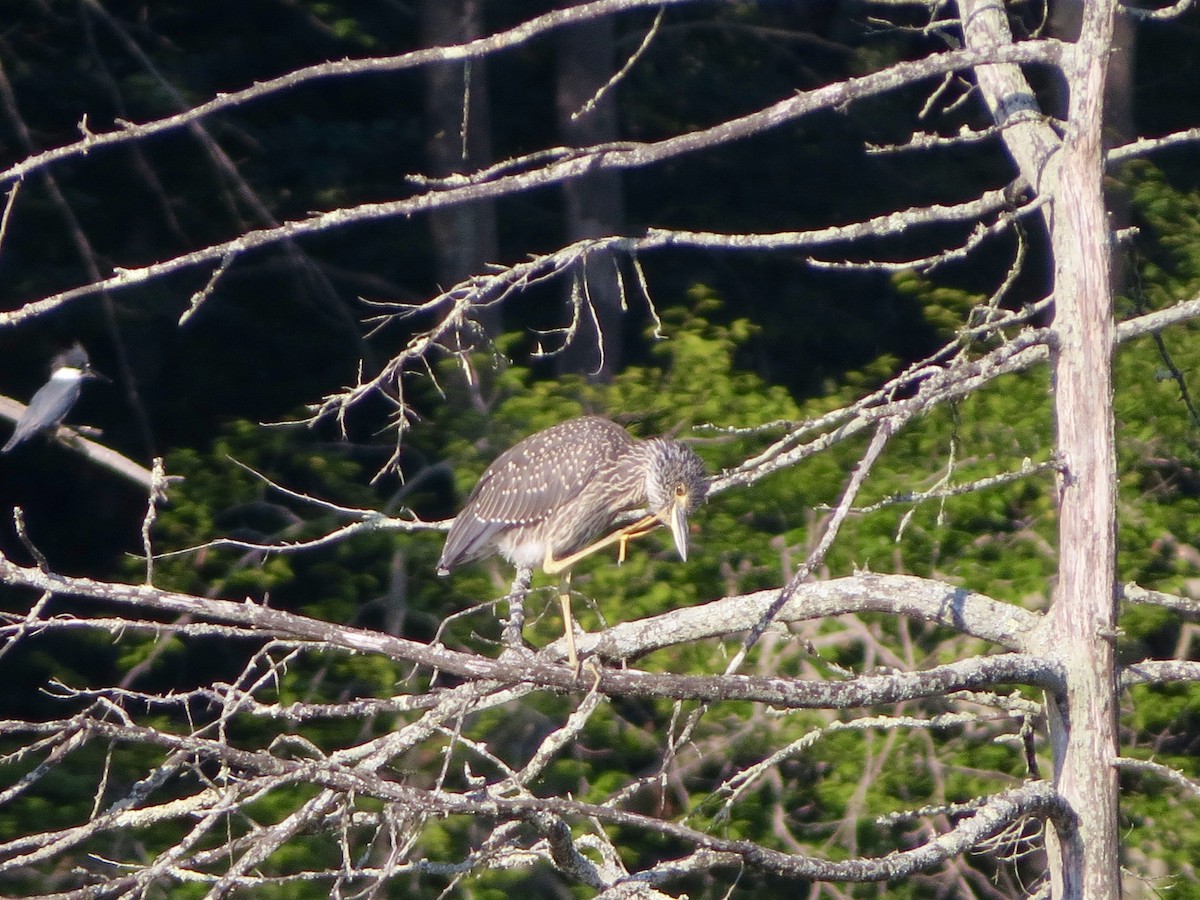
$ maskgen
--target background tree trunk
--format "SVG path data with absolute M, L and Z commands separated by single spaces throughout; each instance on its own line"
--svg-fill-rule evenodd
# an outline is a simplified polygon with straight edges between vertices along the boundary
M 561 30 L 556 42 L 557 59 L 556 108 L 560 135 L 568 146 L 584 147 L 613 142 L 619 138 L 619 125 L 614 90 L 592 102 L 614 72 L 615 25 L 611 16 Z M 615 255 L 603 250 L 589 255 L 582 270 L 575 273 L 572 298 L 578 300 L 578 322 L 573 342 L 557 358 L 560 372 L 577 372 L 599 381 L 608 381 L 620 365 L 623 318 Z M 624 205 L 620 173 L 610 170 L 592 173 L 564 184 L 566 241 L 621 234 L 624 224 Z
M 490 114 L 488 107 L 488 80 L 484 61 L 433 64 L 426 68 L 426 112 L 429 127 L 426 148 L 432 174 L 438 176 L 475 171 L 492 162 Z M 494 201 L 482 199 L 429 212 L 429 227 L 432 235 L 439 284 L 447 289 L 498 259 L 496 215 Z M 453 46 L 482 36 L 482 0 L 425 0 L 421 6 L 422 39 L 427 46 Z M 500 314 L 492 307 L 475 310 L 474 316 L 490 335 L 500 331 Z

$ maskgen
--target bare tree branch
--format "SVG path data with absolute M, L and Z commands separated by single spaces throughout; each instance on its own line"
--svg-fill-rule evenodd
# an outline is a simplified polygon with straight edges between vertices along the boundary
M 556 28 L 629 10 L 687 4 L 696 0 L 593 0 L 533 18 L 509 30 L 452 47 L 434 47 L 396 56 L 337 61 L 306 67 L 235 92 L 221 94 L 182 113 L 141 125 L 119 122 L 120 130 L 104 133 L 93 133 L 85 118 L 79 126 L 85 137 L 75 143 L 44 152 L 0 172 L 0 184 L 16 182 L 58 161 L 89 155 L 98 148 L 140 140 L 191 124 L 220 111 L 234 109 L 256 100 L 324 79 L 370 73 L 401 71 L 431 63 L 485 58 L 498 50 L 515 47 Z
M 649 144 L 593 148 L 535 170 L 418 195 L 412 198 L 342 208 L 278 226 L 247 231 L 233 239 L 185 254 L 166 261 L 136 268 L 118 268 L 114 276 L 54 294 L 0 314 L 0 327 L 12 326 L 49 313 L 74 300 L 105 291 L 114 291 L 140 284 L 206 262 L 220 263 L 230 256 L 352 224 L 421 213 L 467 201 L 500 197 L 558 183 L 598 170 L 640 168 L 678 156 L 749 137 L 811 113 L 895 89 L 935 75 L 971 67 L 998 58 L 1007 62 L 1053 64 L 1061 47 L 1054 41 L 1033 41 L 985 52 L 963 51 L 939 54 L 799 95 L 752 114 L 704 130 Z
M 136 484 L 146 491 L 151 490 L 153 482 L 153 473 L 145 467 L 109 448 L 80 434 L 67 426 L 60 426 L 58 435 L 65 435 L 66 439 L 61 441 L 62 445 L 81 454 L 89 460 Z M 14 422 L 18 421 L 26 408 L 25 404 L 7 397 L 0 396 L 0 416 Z

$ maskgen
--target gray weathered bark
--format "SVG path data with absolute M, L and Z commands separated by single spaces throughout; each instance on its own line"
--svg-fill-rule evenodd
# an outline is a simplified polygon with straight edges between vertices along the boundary
M 1052 608 L 1042 627 L 1040 649 L 1047 659 L 1060 663 L 1067 675 L 1067 689 L 1050 704 L 1055 785 L 1079 816 L 1079 828 L 1066 839 L 1050 834 L 1052 893 L 1057 898 L 1121 896 L 1117 822 L 1117 700 L 1112 641 L 1116 625 L 1115 580 L 1115 465 L 1111 365 L 1113 338 L 1110 231 L 1103 193 L 1102 137 L 1106 75 L 1116 12 L 1114 0 L 1097 0 L 1084 5 L 1078 38 L 1064 56 L 1063 72 L 1069 93 L 1066 127 L 1061 140 L 1040 114 L 1031 89 L 1017 66 L 989 66 L 978 69 L 978 80 L 1012 157 L 1032 189 L 1051 202 L 1043 210 L 1054 258 L 1055 342 L 1052 354 L 1058 451 L 1062 466 L 1060 488 L 1059 578 Z M 983 47 L 1011 42 L 1003 5 L 993 0 L 962 0 L 960 7 L 969 45 Z

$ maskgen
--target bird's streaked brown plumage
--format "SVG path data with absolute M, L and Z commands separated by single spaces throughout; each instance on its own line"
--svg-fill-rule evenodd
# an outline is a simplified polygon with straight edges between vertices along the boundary
M 610 526 L 623 511 L 645 508 L 670 527 L 681 557 L 687 556 L 686 515 L 706 498 L 707 478 L 701 459 L 683 443 L 665 438 L 635 440 L 619 425 L 601 417 L 589 416 L 569 420 L 527 437 L 497 458 L 484 472 L 449 531 L 437 568 L 442 575 L 457 565 L 497 552 L 518 567 L 537 567 L 579 551 Z
M 569 664 L 579 672 L 568 588 L 571 566 L 581 557 L 616 542 L 624 553 L 625 543 L 654 529 L 660 523 L 668 526 L 680 556 L 687 559 L 687 515 L 706 498 L 708 481 L 703 463 L 691 449 L 678 441 L 662 438 L 635 440 L 620 426 L 602 417 L 588 416 L 569 420 L 531 435 L 500 455 L 485 471 L 449 530 L 438 565 L 438 574 L 446 575 L 454 566 L 498 552 L 520 569 L 541 568 L 562 575 L 559 598 L 563 614 Z M 647 517 L 590 544 L 626 510 L 647 508 Z

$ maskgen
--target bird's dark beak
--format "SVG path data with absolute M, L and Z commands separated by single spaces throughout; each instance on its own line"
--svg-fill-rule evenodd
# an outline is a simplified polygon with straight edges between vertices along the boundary
M 96 370 L 89 365 L 83 369 L 83 376 L 86 378 L 99 381 L 106 383 L 111 383 L 111 379 L 110 379 L 102 373 Z
M 682 560 L 686 561 L 688 556 L 688 534 L 686 505 L 681 498 L 676 498 L 660 517 L 670 529 L 677 550 Z

